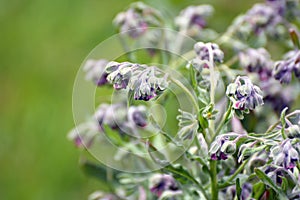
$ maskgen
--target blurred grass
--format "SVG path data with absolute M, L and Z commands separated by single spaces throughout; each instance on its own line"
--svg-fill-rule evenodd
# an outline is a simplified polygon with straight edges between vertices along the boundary
M 132 1 L 126 0 L 121 1 L 117 0 L 101 1 L 91 0 L 87 1 L 79 0 L 0 0 L 0 22 L 1 26 L 0 35 L 0 78 L 1 82 L 0 99 L 0 199 L 28 199 L 32 200 L 39 199 L 47 200 L 58 199 L 86 199 L 87 195 L 97 188 L 97 183 L 84 177 L 78 166 L 78 152 L 66 138 L 66 134 L 73 126 L 71 104 L 72 86 L 77 70 L 87 54 L 100 42 L 114 33 L 111 21 L 116 14 Z M 216 5 L 216 16 L 218 20 L 211 20 L 213 25 L 220 31 L 224 30 L 234 16 L 244 10 L 255 1 L 237 1 L 231 0 L 209 1 L 160 1 L 156 0 L 148 2 L 158 8 L 161 2 L 161 8 L 171 15 L 190 4 L 209 3 Z

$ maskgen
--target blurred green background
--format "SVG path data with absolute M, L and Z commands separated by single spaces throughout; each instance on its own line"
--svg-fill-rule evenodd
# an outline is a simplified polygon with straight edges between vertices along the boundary
M 80 153 L 66 137 L 67 132 L 74 126 L 72 116 L 72 88 L 76 73 L 83 60 L 94 47 L 103 40 L 115 33 L 111 22 L 114 16 L 132 1 L 126 0 L 51 0 L 0 0 L 0 21 L 1 25 L 0 36 L 0 139 L 0 199 L 15 199 L 30 200 L 41 199 L 45 200 L 62 199 L 86 199 L 89 193 L 97 189 L 97 182 L 85 177 L 78 166 L 78 158 Z M 184 7 L 191 4 L 195 5 L 208 2 L 214 5 L 216 10 L 215 17 L 209 21 L 215 29 L 223 32 L 234 16 L 248 9 L 255 1 L 218 0 L 196 1 L 164 1 L 154 0 L 147 3 L 168 13 L 169 16 L 174 16 Z

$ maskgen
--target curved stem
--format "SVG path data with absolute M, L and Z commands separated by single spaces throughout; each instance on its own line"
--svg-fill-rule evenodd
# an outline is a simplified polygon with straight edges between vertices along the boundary
M 172 81 L 172 82 L 178 86 L 183 90 L 184 90 L 184 91 L 188 97 L 190 97 L 191 100 L 193 105 L 196 109 L 196 113 L 199 113 L 199 106 L 197 100 L 195 100 L 195 98 L 193 94 L 179 81 L 175 79 L 174 79 L 171 77 L 168 78 Z
M 214 200 L 218 200 L 218 189 L 217 172 L 217 161 L 213 160 L 210 160 L 210 167 L 211 183 L 211 196 L 212 194 L 211 199 Z
M 266 133 L 269 133 L 273 131 L 281 122 L 281 120 L 278 120 L 278 121 L 267 129 Z M 299 114 L 300 114 L 300 110 L 297 110 L 285 116 L 285 118 L 288 118 L 294 115 Z
M 211 141 L 213 141 L 215 138 L 220 132 L 228 119 L 231 113 L 232 109 L 232 102 L 230 102 L 227 110 L 224 116 L 223 116 L 222 120 L 219 124 L 215 133 L 212 137 Z

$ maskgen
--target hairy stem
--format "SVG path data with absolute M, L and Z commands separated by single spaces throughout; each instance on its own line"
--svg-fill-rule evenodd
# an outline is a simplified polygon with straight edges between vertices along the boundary
M 210 168 L 211 184 L 211 200 L 218 200 L 218 188 L 217 171 L 217 161 L 215 160 L 210 160 Z

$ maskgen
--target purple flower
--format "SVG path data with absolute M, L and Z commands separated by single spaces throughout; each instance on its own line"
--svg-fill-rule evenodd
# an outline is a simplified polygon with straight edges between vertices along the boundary
M 108 74 L 107 79 L 109 82 L 113 84 L 114 88 L 118 90 L 127 88 L 129 81 L 132 75 L 132 70 L 137 67 L 139 66 L 128 62 L 119 63 L 117 62 L 110 62 L 109 64 L 108 62 L 106 69 L 106 73 Z
M 264 105 L 263 104 L 263 99 L 262 92 L 258 86 L 252 84 L 251 80 L 248 77 L 244 76 L 238 76 L 234 82 L 234 83 L 229 84 L 226 91 L 226 94 L 232 102 L 233 104 L 233 108 L 237 110 L 245 111 L 249 110 L 253 110 L 258 106 Z
M 156 26 L 160 26 L 160 15 L 158 11 L 151 7 L 141 2 L 137 2 L 132 4 L 131 4 L 130 8 L 127 11 L 119 13 L 115 18 L 114 21 L 115 26 L 119 28 L 120 32 L 124 32 L 125 33 L 132 38 L 137 38 L 144 34 L 148 29 L 149 27 Z
M 180 31 L 187 34 L 191 36 L 194 36 L 198 34 L 206 25 L 206 21 L 207 17 L 211 16 L 213 12 L 213 7 L 209 5 L 201 5 L 199 6 L 190 6 L 186 8 L 180 12 L 179 16 L 177 16 L 175 20 L 175 24 L 178 26 Z
M 108 61 L 104 59 L 97 60 L 93 60 L 91 59 L 87 61 L 83 69 L 86 73 L 86 80 L 90 80 L 94 82 L 97 86 L 101 86 L 107 84 L 108 81 L 106 79 L 108 75 L 105 70 L 106 64 L 107 66 Z
M 211 145 L 211 147 L 209 151 L 212 160 L 226 160 L 228 157 L 228 155 L 231 155 L 235 153 L 236 151 L 236 145 L 235 141 L 230 140 L 230 136 L 218 135 L 215 140 Z
M 254 72 L 258 74 L 260 79 L 260 80 L 264 81 L 269 79 L 272 75 L 272 67 L 273 63 L 270 57 L 270 55 L 264 48 L 254 49 L 250 48 L 240 53 L 239 52 L 239 57 L 240 65 L 244 68 L 249 72 Z
M 137 106 L 131 106 L 128 110 L 128 121 L 133 124 L 139 127 L 145 127 L 147 124 L 147 119 L 146 110 L 144 106 L 140 106 L 136 107 Z
M 273 158 L 273 163 L 278 166 L 280 166 L 286 169 L 293 169 L 296 165 L 296 164 L 299 160 L 299 154 L 292 144 L 291 139 L 286 139 L 280 144 L 272 147 L 270 156 Z
M 273 8 L 265 4 L 256 4 L 246 13 L 245 17 L 245 21 L 249 24 L 250 24 L 252 31 L 257 34 L 261 33 L 263 31 L 269 30 L 273 30 L 275 26 L 279 24 L 282 20 L 280 15 L 277 14 Z
M 273 71 L 273 75 L 275 79 L 280 81 L 280 83 L 290 83 L 290 82 L 292 78 L 292 71 L 299 80 L 300 78 L 300 51 L 298 50 L 294 50 L 296 51 L 291 51 L 287 53 L 284 57 L 285 57 L 285 59 L 277 62 L 276 61 L 275 66 Z
M 158 197 L 160 197 L 164 191 L 173 191 L 179 194 L 181 194 L 181 192 L 178 187 L 176 183 L 174 178 L 170 175 L 166 174 L 154 174 L 150 179 L 150 191 Z
M 115 89 L 124 89 L 128 88 L 130 92 L 133 92 L 133 96 L 135 100 L 142 100 L 147 101 L 155 97 L 163 92 L 167 88 L 168 84 L 167 78 L 167 74 L 164 74 L 160 71 L 154 66 L 149 67 L 145 65 L 135 64 L 127 62 L 120 63 L 112 62 L 107 65 L 106 72 L 109 74 L 107 78 L 108 81 L 113 84 Z
M 197 58 L 201 61 L 210 61 L 210 56 L 214 57 L 211 59 L 215 62 L 222 63 L 223 61 L 224 55 L 223 51 L 221 51 L 218 45 L 214 43 L 207 43 L 199 42 L 194 45 L 194 50 L 197 55 Z M 204 63 L 204 66 L 202 67 L 208 68 L 208 65 Z

